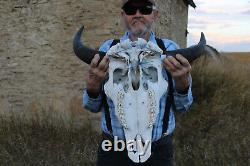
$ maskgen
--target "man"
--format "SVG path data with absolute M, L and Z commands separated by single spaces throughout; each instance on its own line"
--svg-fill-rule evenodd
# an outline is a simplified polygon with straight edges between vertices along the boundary
M 190 70 L 191 72 L 191 67 L 188 61 L 182 55 L 177 55 L 176 58 L 168 56 L 162 61 L 165 68 L 170 74 L 173 80 L 173 89 L 174 103 L 171 108 L 167 120 L 168 125 L 166 131 L 162 135 L 165 108 L 168 103 L 166 103 L 167 94 L 160 102 L 160 111 L 158 115 L 157 120 L 154 125 L 152 133 L 152 155 L 145 163 L 135 164 L 128 157 L 126 151 L 118 152 L 112 150 L 110 151 L 104 151 L 101 145 L 99 146 L 97 158 L 97 166 L 127 166 L 138 165 L 161 166 L 168 166 L 173 164 L 173 155 L 172 134 L 175 127 L 174 111 L 185 112 L 190 106 L 192 102 L 191 81 Z M 83 106 L 92 112 L 102 112 L 101 124 L 104 140 L 108 139 L 112 140 L 113 136 L 117 136 L 121 139 L 124 139 L 124 134 L 123 129 L 114 112 L 114 107 L 111 100 L 107 99 L 108 106 L 109 106 L 112 129 L 112 133 L 108 130 L 102 98 L 103 84 L 108 74 L 109 60 L 107 55 L 98 64 L 100 57 L 96 54 L 91 62 L 89 72 L 88 70 L 87 87 L 83 95 Z M 154 33 L 152 31 L 152 26 L 159 14 L 156 4 L 154 0 L 122 0 L 122 7 L 121 16 L 125 27 L 127 31 L 120 40 L 120 42 L 129 39 L 135 42 L 139 37 L 157 44 Z M 178 45 L 172 41 L 167 39 L 162 39 L 164 45 L 167 50 L 173 50 L 178 49 Z M 102 44 L 99 50 L 105 52 L 109 49 L 113 40 L 108 40 Z

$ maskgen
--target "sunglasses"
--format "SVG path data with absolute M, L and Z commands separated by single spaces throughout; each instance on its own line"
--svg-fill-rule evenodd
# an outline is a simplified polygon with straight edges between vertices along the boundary
M 126 15 L 135 15 L 138 9 L 139 11 L 142 15 L 149 15 L 153 12 L 152 11 L 156 9 L 155 6 L 150 5 L 144 6 L 137 6 L 139 7 L 135 6 L 129 5 L 124 5 L 122 8 Z

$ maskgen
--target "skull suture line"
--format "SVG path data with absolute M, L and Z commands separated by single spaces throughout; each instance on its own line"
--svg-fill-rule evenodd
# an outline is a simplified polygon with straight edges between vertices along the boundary
M 137 163 L 146 161 L 151 155 L 151 147 L 152 129 L 159 111 L 159 106 L 160 98 L 166 93 L 168 86 L 167 81 L 163 78 L 162 71 L 162 63 L 161 58 L 162 50 L 155 44 L 149 41 L 149 42 L 139 38 L 138 40 L 133 42 L 128 39 L 123 42 L 111 47 L 107 54 L 110 60 L 109 65 L 109 80 L 105 83 L 104 88 L 106 95 L 113 101 L 115 108 L 115 114 L 118 118 L 124 130 L 126 142 L 134 141 L 135 143 L 132 151 L 128 149 L 128 156 L 132 161 Z M 142 148 L 144 144 L 148 145 L 146 149 Z

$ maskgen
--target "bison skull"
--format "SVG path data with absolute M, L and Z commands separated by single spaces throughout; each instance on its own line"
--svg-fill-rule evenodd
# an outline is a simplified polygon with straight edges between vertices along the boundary
M 131 141 L 135 143 L 131 149 L 128 149 L 128 156 L 132 161 L 137 163 L 146 161 L 151 155 L 151 143 L 153 126 L 159 111 L 160 98 L 166 93 L 168 86 L 167 81 L 163 78 L 162 71 L 163 70 L 161 58 L 162 50 L 157 45 L 152 42 L 148 42 L 139 38 L 138 40 L 133 42 L 128 39 L 111 47 L 107 54 L 110 60 L 109 67 L 109 80 L 105 83 L 104 88 L 106 95 L 113 101 L 115 108 L 115 114 L 118 118 L 120 123 L 123 127 L 127 144 Z M 142 145 L 149 145 L 144 149 Z

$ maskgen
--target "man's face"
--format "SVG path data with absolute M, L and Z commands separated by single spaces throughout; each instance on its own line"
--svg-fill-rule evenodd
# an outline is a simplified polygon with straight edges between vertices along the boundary
M 147 33 L 151 31 L 151 28 L 154 21 L 158 15 L 158 11 L 154 10 L 153 6 L 152 5 L 144 4 L 140 4 L 132 3 L 125 6 L 121 13 L 123 20 L 125 26 L 128 31 L 133 35 L 139 37 L 143 36 Z M 130 12 L 134 10 L 135 11 L 136 9 L 136 13 L 132 14 L 130 13 L 126 13 L 126 9 L 129 9 Z M 151 13 L 149 14 L 150 9 L 153 9 Z M 146 15 L 145 13 L 146 11 Z

